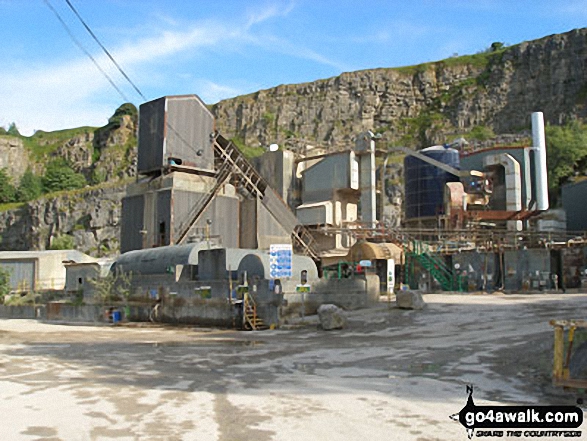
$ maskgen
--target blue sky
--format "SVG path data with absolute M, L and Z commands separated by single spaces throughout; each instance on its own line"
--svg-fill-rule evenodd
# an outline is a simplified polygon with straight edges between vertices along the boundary
M 70 0 L 111 53 L 149 100 L 165 95 L 195 93 L 209 103 L 281 84 L 300 83 L 336 76 L 343 72 L 382 67 L 397 67 L 442 59 L 457 53 L 463 55 L 481 51 L 495 41 L 512 44 L 587 26 L 587 0 L 507 0 L 415 0 L 411 1 L 289 0 L 210 1 L 98 0 Z M 85 125 L 102 126 L 124 100 L 80 49 L 76 46 L 43 0 L 0 0 L 0 41 L 2 45 L 0 68 L 0 127 L 15 122 L 23 134 L 31 135 L 35 129 L 54 130 Z M 48 0 L 61 15 L 78 39 L 111 77 L 131 102 L 139 105 L 143 100 L 116 70 L 75 17 L 64 0 Z

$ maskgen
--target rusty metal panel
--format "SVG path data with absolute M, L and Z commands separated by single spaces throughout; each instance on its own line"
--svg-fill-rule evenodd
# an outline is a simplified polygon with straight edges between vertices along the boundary
M 243 198 L 240 204 L 240 248 L 256 249 L 258 247 L 257 236 L 257 206 L 258 202 L 256 198 L 254 199 Z
M 164 160 L 163 155 L 164 151 L 163 148 L 165 136 L 165 105 L 166 99 L 164 97 L 142 104 L 139 109 L 138 157 L 137 173 L 141 174 L 160 169 Z
M 144 219 L 143 215 L 144 209 L 144 199 L 143 195 L 139 195 L 135 196 L 122 198 L 121 234 L 120 232 L 120 252 L 124 253 L 128 251 L 142 249 L 143 247 L 143 239 L 141 232 L 144 228 Z

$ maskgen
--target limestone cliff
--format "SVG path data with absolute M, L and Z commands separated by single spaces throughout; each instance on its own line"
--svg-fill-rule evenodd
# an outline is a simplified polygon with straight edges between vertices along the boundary
M 267 145 L 273 142 L 282 143 L 294 139 L 333 145 L 347 142 L 356 134 L 368 128 L 381 133 L 386 143 L 424 146 L 446 141 L 447 137 L 466 133 L 476 126 L 485 126 L 497 133 L 515 133 L 530 126 L 530 112 L 542 110 L 548 123 L 560 124 L 570 119 L 587 116 L 585 103 L 587 95 L 587 28 L 566 33 L 470 56 L 458 57 L 411 67 L 367 70 L 342 74 L 337 77 L 303 84 L 285 85 L 220 102 L 212 107 L 219 130 L 227 136 L 241 139 L 248 145 Z
M 238 139 L 249 146 L 265 146 L 274 142 L 295 146 L 301 144 L 349 145 L 356 133 L 369 129 L 381 134 L 380 147 L 397 144 L 420 147 L 451 140 L 453 136 L 476 136 L 474 129 L 482 127 L 506 142 L 518 142 L 526 136 L 531 112 L 541 110 L 550 124 L 561 124 L 568 120 L 587 117 L 587 28 L 503 48 L 497 46 L 488 52 L 409 67 L 363 70 L 305 84 L 285 85 L 224 101 L 212 106 L 218 130 L 225 136 Z M 0 167 L 6 168 L 17 183 L 27 164 L 40 175 L 48 160 L 65 157 L 74 170 L 83 173 L 89 183 L 108 182 L 112 184 L 45 197 L 12 210 L 0 212 L 0 250 L 46 249 L 58 235 L 72 235 L 76 248 L 94 255 L 114 254 L 118 251 L 120 204 L 125 184 L 122 180 L 136 173 L 136 110 L 124 104 L 116 112 L 104 128 L 85 128 L 51 133 L 37 132 L 32 139 L 0 135 Z M 386 214 L 393 224 L 398 223 L 402 196 L 400 163 L 396 162 L 388 168 L 386 193 L 391 203 Z
M 0 168 L 6 169 L 8 176 L 11 176 L 13 180 L 18 182 L 26 170 L 26 166 L 29 162 L 29 152 L 24 146 L 22 139 L 12 136 L 0 135 Z
M 103 256 L 117 253 L 119 248 L 119 225 L 121 206 L 120 202 L 124 194 L 127 181 L 119 181 L 114 185 L 106 185 L 88 190 L 79 190 L 49 197 L 44 197 L 15 209 L 0 212 L 0 250 L 41 250 L 48 249 L 55 238 L 64 235 L 72 236 L 76 249 L 94 256 Z

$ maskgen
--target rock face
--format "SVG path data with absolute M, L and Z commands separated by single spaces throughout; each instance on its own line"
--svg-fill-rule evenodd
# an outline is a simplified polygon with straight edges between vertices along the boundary
M 27 204 L 18 209 L 0 212 L 0 250 L 47 250 L 54 238 L 65 234 L 73 236 L 76 249 L 94 256 L 102 256 L 116 254 L 119 248 L 119 225 L 121 206 L 120 201 L 124 194 L 126 183 L 120 181 L 118 185 L 84 191 L 71 192 L 58 197 L 40 199 Z
M 317 311 L 322 329 L 325 330 L 343 329 L 346 325 L 347 320 L 344 311 L 340 308 L 335 305 L 331 304 L 324 304 L 319 307 Z
M 367 70 L 343 74 L 337 77 L 305 84 L 285 85 L 220 102 L 211 108 L 217 119 L 217 127 L 225 136 L 239 138 L 251 146 L 307 140 L 328 145 L 348 143 L 355 134 L 368 129 L 381 133 L 385 142 L 423 147 L 447 140 L 447 136 L 465 134 L 474 126 L 485 126 L 499 133 L 515 133 L 530 126 L 530 113 L 543 110 L 547 123 L 559 124 L 573 118 L 586 116 L 587 82 L 587 29 L 579 29 L 483 54 L 454 58 L 407 68 Z
M 420 310 L 425 307 L 425 303 L 422 296 L 421 292 L 408 290 L 406 291 L 398 291 L 396 294 L 396 302 L 398 307 L 402 309 L 413 309 Z
M 374 69 L 342 74 L 337 77 L 303 84 L 285 85 L 224 101 L 212 106 L 217 128 L 226 137 L 239 139 L 250 146 L 266 146 L 274 142 L 293 148 L 308 144 L 348 147 L 355 135 L 367 129 L 382 135 L 377 147 L 400 145 L 419 147 L 450 141 L 455 137 L 467 134 L 474 127 L 483 126 L 509 142 L 517 142 L 527 136 L 532 111 L 543 110 L 547 123 L 560 124 L 572 119 L 587 117 L 587 29 L 580 29 L 486 53 L 449 59 L 405 68 Z M 77 192 L 49 199 L 41 199 L 15 210 L 0 212 L 0 250 L 46 249 L 56 235 L 71 234 L 77 248 L 95 255 L 117 253 L 120 200 L 125 189 L 122 183 L 117 187 L 95 189 L 85 194 Z M 37 174 L 42 174 L 47 161 L 60 157 L 66 158 L 74 170 L 83 173 L 89 182 L 112 182 L 136 175 L 136 153 L 137 111 L 128 103 L 118 109 L 105 127 L 99 129 L 83 128 L 67 139 L 51 137 L 49 133 L 37 137 L 37 142 L 60 142 L 58 146 L 40 144 L 40 152 L 51 146 L 49 154 L 40 158 L 34 156 L 18 137 L 0 135 L 0 167 L 7 168 L 16 185 L 25 169 L 24 162 Z M 385 193 L 391 204 L 385 208 L 384 219 L 394 226 L 400 222 L 403 194 L 401 161 L 387 165 Z
M 10 136 L 0 136 L 0 168 L 6 169 L 8 175 L 12 177 L 12 182 L 19 182 L 29 162 L 29 152 L 25 149 L 22 139 Z
M 136 174 L 136 147 L 137 115 L 134 106 L 126 104 L 118 109 L 105 127 L 97 129 L 86 127 L 72 130 L 72 137 L 63 137 L 62 132 L 38 132 L 26 142 L 37 145 L 36 155 L 25 147 L 22 138 L 11 136 L 0 136 L 0 167 L 6 168 L 15 185 L 28 166 L 38 175 L 42 174 L 47 163 L 57 158 L 64 158 L 74 171 L 82 173 L 90 183 L 102 183 L 98 186 L 85 189 L 59 193 L 30 202 L 16 209 L 0 212 L 0 250 L 47 250 L 57 236 L 70 235 L 76 249 L 94 256 L 116 255 L 119 250 L 119 228 L 121 204 L 128 178 Z

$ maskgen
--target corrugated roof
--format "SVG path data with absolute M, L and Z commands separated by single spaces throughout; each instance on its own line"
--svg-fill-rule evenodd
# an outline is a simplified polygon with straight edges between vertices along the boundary
M 349 251 L 347 258 L 348 261 L 372 260 L 389 259 L 393 259 L 397 262 L 400 262 L 403 252 L 400 246 L 390 243 L 375 243 L 362 241 L 356 243 Z
M 130 251 L 119 256 L 115 263 L 115 266 L 122 267 L 125 272 L 132 271 L 133 273 L 146 274 L 164 274 L 169 266 L 182 265 L 198 265 L 198 250 L 208 248 L 206 243 L 199 242 L 183 245 L 176 245 L 139 250 Z

